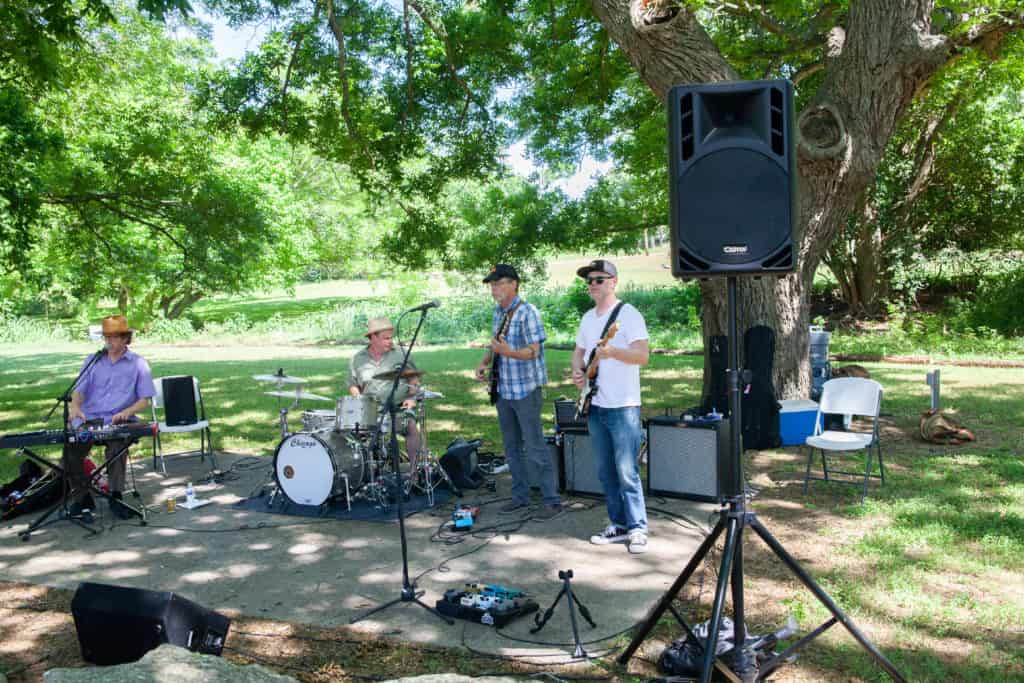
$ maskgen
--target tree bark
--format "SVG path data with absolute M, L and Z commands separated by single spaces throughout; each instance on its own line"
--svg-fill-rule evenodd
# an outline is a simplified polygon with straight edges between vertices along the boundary
M 885 148 L 897 124 L 917 91 L 950 55 L 948 38 L 929 34 L 933 2 L 926 0 L 850 0 L 847 25 L 832 32 L 822 83 L 797 117 L 797 154 L 799 193 L 798 256 L 796 272 L 783 277 L 741 278 L 738 289 L 738 328 L 740 335 L 753 324 L 766 324 L 777 334 L 774 379 L 779 399 L 809 396 L 811 379 L 808 352 L 809 296 L 814 274 L 828 247 L 873 179 Z M 693 12 L 685 7 L 661 8 L 642 0 L 592 0 L 595 14 L 653 92 L 664 101 L 669 88 L 676 84 L 737 79 L 736 73 L 697 21 Z M 702 281 L 705 338 L 726 332 L 726 291 L 724 279 Z

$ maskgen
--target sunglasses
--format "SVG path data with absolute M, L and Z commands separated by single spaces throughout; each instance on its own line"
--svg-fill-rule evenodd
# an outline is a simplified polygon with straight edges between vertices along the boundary
M 607 281 L 613 278 L 610 276 L 599 276 L 597 277 L 587 278 L 588 285 L 595 284 L 600 285 Z

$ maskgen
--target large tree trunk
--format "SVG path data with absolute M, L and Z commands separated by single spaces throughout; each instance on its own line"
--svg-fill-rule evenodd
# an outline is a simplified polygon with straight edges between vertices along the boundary
M 948 56 L 947 39 L 929 34 L 932 2 L 924 0 L 851 0 L 846 30 L 835 28 L 830 36 L 823 83 L 798 115 L 799 239 L 797 270 L 786 277 L 743 278 L 738 289 L 738 327 L 740 334 L 752 324 L 766 324 L 777 332 L 774 381 L 780 399 L 809 396 L 810 374 L 808 353 L 809 297 L 813 276 L 830 242 L 836 236 L 873 178 L 887 143 L 914 94 Z M 637 0 L 591 0 L 596 15 L 654 93 L 663 100 L 673 84 L 736 79 L 736 74 L 688 9 Z M 704 336 L 726 333 L 725 280 L 704 281 Z

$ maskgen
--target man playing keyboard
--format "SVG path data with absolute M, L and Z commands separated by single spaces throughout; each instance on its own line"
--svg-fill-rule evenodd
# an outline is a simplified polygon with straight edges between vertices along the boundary
M 135 414 L 149 407 L 151 398 L 155 395 L 155 388 L 148 363 L 140 356 L 128 349 L 133 333 L 123 315 L 105 317 L 101 324 L 106 347 L 101 356 L 85 373 L 73 392 L 69 410 L 70 427 L 75 430 L 87 422 L 118 425 L 135 420 Z M 70 515 L 77 516 L 94 507 L 84 469 L 84 460 L 93 446 L 90 442 L 69 444 L 62 464 L 65 470 L 76 499 L 70 502 Z M 105 455 L 108 464 L 107 475 L 112 497 L 110 504 L 111 512 L 120 519 L 128 519 L 135 513 L 122 502 L 126 470 L 126 455 L 120 455 L 128 446 L 131 440 L 115 440 L 106 442 Z M 85 359 L 83 366 L 91 359 Z

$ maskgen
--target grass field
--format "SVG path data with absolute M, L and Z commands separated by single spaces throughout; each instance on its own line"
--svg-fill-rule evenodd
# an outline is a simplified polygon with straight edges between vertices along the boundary
M 978 434 L 978 442 L 953 448 L 925 444 L 915 438 L 918 417 L 929 401 L 921 366 L 865 364 L 885 388 L 883 448 L 889 469 L 885 488 L 874 487 L 864 505 L 853 488 L 816 482 L 806 496 L 800 491 L 804 460 L 795 448 L 745 454 L 749 478 L 760 491 L 753 505 L 762 520 L 912 681 L 1024 681 L 1024 429 L 1024 373 L 1015 369 L 942 367 L 943 404 Z M 187 373 L 199 376 L 218 449 L 271 455 L 277 443 L 277 403 L 252 376 L 281 369 L 308 380 L 308 391 L 337 397 L 353 347 L 297 346 L 140 346 L 136 349 L 149 360 L 156 375 Z M 485 448 L 500 450 L 494 412 L 470 374 L 483 351 L 459 347 L 431 347 L 415 353 L 417 364 L 428 372 L 423 383 L 446 397 L 429 405 L 430 446 L 439 451 L 455 436 L 485 438 Z M 70 380 L 90 345 L 59 345 L 51 347 L 1 347 L 0 433 L 38 429 L 43 415 Z M 778 624 L 791 612 L 805 629 L 825 620 L 824 610 L 754 542 L 747 561 L 749 604 L 758 606 L 752 624 Z M 841 629 L 832 629 L 777 680 L 884 680 L 870 658 Z M 679 410 L 699 402 L 701 357 L 656 355 L 643 374 L 645 415 Z M 573 395 L 567 376 L 569 352 L 551 351 L 548 355 L 551 382 L 546 396 Z M 0 454 L 0 479 L 8 480 L 17 471 L 18 461 L 10 451 Z M 411 674 L 431 670 L 414 655 L 400 658 L 403 668 L 389 673 Z M 448 670 L 459 668 L 458 653 L 454 653 Z M 305 408 L 327 408 L 331 404 L 310 402 Z M 0 671 L 10 667 L 0 651 Z M 678 635 L 662 625 L 665 637 Z

